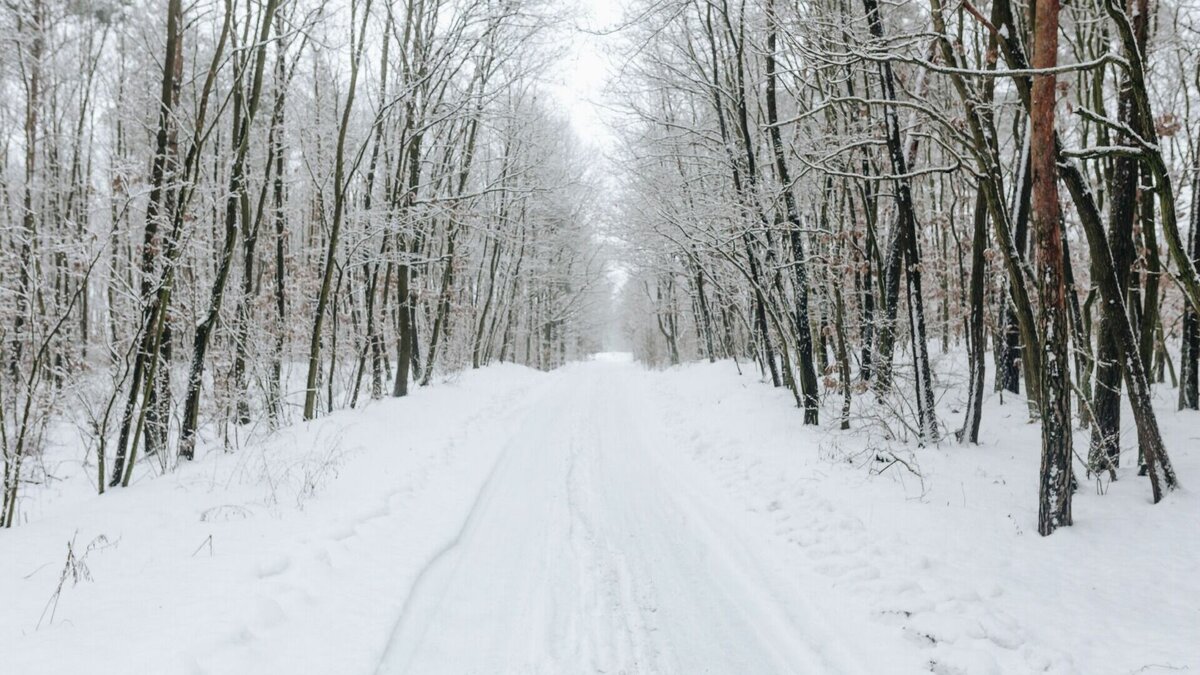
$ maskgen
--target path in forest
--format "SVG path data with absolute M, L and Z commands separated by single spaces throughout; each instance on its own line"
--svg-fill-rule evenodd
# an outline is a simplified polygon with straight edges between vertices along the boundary
M 1028 534 L 1036 518 L 1038 427 L 1023 423 L 1019 407 L 991 401 L 993 418 L 1009 420 L 990 446 L 927 448 L 910 454 L 901 444 L 877 446 L 868 425 L 847 434 L 803 425 L 788 395 L 729 363 L 698 364 L 661 372 L 597 360 L 542 373 L 511 365 L 469 371 L 403 399 L 389 399 L 288 427 L 229 452 L 211 450 L 190 466 L 103 497 L 80 496 L 58 483 L 45 487 L 40 519 L 4 533 L 0 554 L 0 638 L 6 646 L 0 672 L 189 675 L 326 673 L 431 675 L 903 673 L 1124 673 L 1196 669 L 1197 619 L 1197 498 L 1186 490 L 1153 506 L 1144 483 L 1123 480 L 1104 495 L 1080 490 L 1076 526 L 1047 540 Z M 1193 418 L 1168 411 L 1162 415 L 1181 452 L 1177 468 L 1200 476 Z M 879 461 L 878 447 L 889 448 L 921 468 L 921 477 Z M 71 580 L 62 554 L 68 541 L 78 571 L 86 561 L 86 576 Z
M 718 485 L 670 447 L 663 424 L 635 384 L 639 371 L 633 364 L 596 362 L 570 368 L 515 428 L 453 541 L 421 571 L 403 607 L 377 673 L 752 673 L 855 672 L 859 667 L 824 631 L 820 614 L 806 605 L 803 591 L 780 562 L 757 556 L 762 547 L 748 540 L 745 509 L 732 504 Z

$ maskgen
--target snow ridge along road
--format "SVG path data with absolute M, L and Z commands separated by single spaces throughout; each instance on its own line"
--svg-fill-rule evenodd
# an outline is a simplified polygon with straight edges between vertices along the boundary
M 456 536 L 419 574 L 376 671 L 381 674 L 420 673 L 816 673 L 860 671 L 853 658 L 827 630 L 822 615 L 809 608 L 793 574 L 757 557 L 745 508 L 733 505 L 664 444 L 660 425 L 632 385 L 638 370 L 630 364 L 596 362 L 572 366 L 526 415 L 506 444 Z

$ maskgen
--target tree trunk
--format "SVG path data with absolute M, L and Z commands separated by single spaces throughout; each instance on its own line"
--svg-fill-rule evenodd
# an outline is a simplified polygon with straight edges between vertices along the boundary
M 1185 304 L 1181 350 L 1179 397 L 1179 409 L 1200 410 L 1200 317 L 1195 309 L 1189 304 Z M 1192 198 L 1188 247 L 1193 263 L 1200 264 L 1200 237 L 1197 232 L 1200 227 L 1200 158 L 1196 159 L 1197 164 L 1193 167 Z
M 804 423 L 815 425 L 819 420 L 819 395 L 817 378 L 813 362 L 813 344 L 809 320 L 809 294 L 807 269 L 800 221 L 780 131 L 776 95 L 776 63 L 777 19 L 775 15 L 774 0 L 770 0 L 768 7 L 768 30 L 766 55 L 766 104 L 769 136 L 776 170 L 783 194 L 792 258 L 792 268 L 794 277 L 792 281 L 795 304 L 793 328 L 797 336 L 797 357 L 801 388 L 804 404 Z
M 283 406 L 282 362 L 287 343 L 288 329 L 286 295 L 286 264 L 285 245 L 287 226 L 284 177 L 285 160 L 282 134 L 278 133 L 270 141 L 273 145 L 273 156 L 276 163 L 272 187 L 272 202 L 274 233 L 274 273 L 275 337 L 271 361 L 271 372 L 269 380 L 268 406 L 269 416 L 273 427 L 277 427 L 281 422 Z M 279 42 L 276 70 L 276 94 L 275 107 L 277 119 L 276 130 L 284 128 L 286 108 L 285 104 L 286 78 L 283 56 L 284 48 Z M 282 26 L 277 26 L 277 31 L 282 33 Z
M 968 397 L 964 426 L 957 434 L 957 441 L 964 443 L 978 444 L 986 368 L 986 356 L 984 322 L 984 278 L 986 274 L 985 251 L 987 247 L 987 209 L 985 196 L 981 187 L 977 193 L 973 219 L 972 256 L 969 299 L 968 341 L 969 363 Z
M 1074 165 L 1067 161 L 1059 164 L 1062 176 L 1079 209 L 1080 222 L 1084 225 L 1091 254 L 1094 260 L 1110 263 L 1096 266 L 1099 273 L 1094 280 L 1100 287 L 1103 311 L 1108 313 L 1109 324 L 1116 333 L 1123 355 L 1121 363 L 1138 433 L 1139 446 L 1143 451 L 1152 488 L 1153 499 L 1157 503 L 1166 491 L 1177 487 L 1177 480 L 1163 441 L 1152 405 L 1149 383 L 1137 351 L 1138 344 L 1126 312 L 1111 254 L 1099 213 L 1095 208 L 1095 203 L 1088 197 L 1085 179 Z
M 260 23 L 260 33 L 254 53 L 254 69 L 245 111 L 241 116 L 235 113 L 234 160 L 230 170 L 229 186 L 225 204 L 224 223 L 224 241 L 206 315 L 198 325 L 195 334 L 187 395 L 180 434 L 179 457 L 190 461 L 194 455 L 195 434 L 198 424 L 199 408 L 207 350 L 218 319 L 233 258 L 238 232 L 239 209 L 242 204 L 242 192 L 245 188 L 245 167 L 249 144 L 249 131 L 260 102 L 266 55 L 266 47 L 273 23 L 273 16 L 280 0 L 267 0 Z M 235 81 L 234 106 L 241 108 L 243 81 L 239 76 Z
M 896 101 L 895 80 L 890 61 L 880 60 L 879 67 L 885 107 L 884 111 L 888 153 L 895 179 L 897 218 L 895 232 L 889 249 L 886 273 L 885 319 L 880 328 L 878 339 L 879 348 L 875 364 L 877 389 L 883 390 L 891 386 L 891 366 L 899 301 L 899 276 L 903 272 L 906 278 L 906 292 L 909 310 L 919 428 L 922 442 L 939 440 L 926 341 L 915 208 L 908 176 L 909 168 L 902 142 L 897 109 L 891 102 Z M 862 0 L 873 39 L 882 41 L 884 37 L 877 0 Z
M 1066 307 L 1055 145 L 1055 107 L 1056 78 L 1053 74 L 1033 76 L 1030 113 L 1031 124 L 1032 214 L 1036 241 L 1038 277 L 1042 302 L 1038 318 L 1044 342 L 1041 397 L 1042 451 L 1038 532 L 1045 537 L 1060 527 L 1071 525 L 1072 472 L 1071 467 L 1072 452 L 1067 311 Z M 1032 65 L 1035 69 L 1054 68 L 1057 64 L 1059 12 L 1059 0 L 1038 0 L 1034 22 Z
M 1129 320 L 1102 310 L 1097 335 L 1096 370 L 1092 404 L 1093 426 L 1089 463 L 1093 471 L 1118 468 L 1120 463 L 1120 426 L 1122 363 L 1124 357 L 1113 322 Z M 1136 256 L 1133 238 L 1134 222 L 1137 215 L 1139 164 L 1137 157 L 1119 156 L 1113 160 L 1112 180 L 1109 189 L 1109 215 L 1108 238 L 1117 281 L 1123 301 L 1127 303 L 1132 269 Z M 1118 104 L 1119 122 L 1135 130 L 1141 129 L 1141 122 L 1134 104 L 1132 84 L 1126 75 L 1121 82 Z M 1117 130 L 1117 145 L 1132 145 L 1133 139 L 1122 130 Z M 1139 25 L 1139 45 L 1145 45 L 1145 22 L 1136 20 Z M 1104 262 L 1093 258 L 1093 267 Z
M 334 180 L 335 198 L 334 210 L 317 301 L 310 340 L 303 416 L 305 420 L 315 419 L 316 413 L 316 404 L 322 333 L 336 259 L 348 188 L 345 172 L 345 146 L 357 85 L 359 67 L 366 39 L 365 32 L 371 1 L 367 0 L 362 10 L 362 20 L 353 50 L 348 87 L 339 130 L 335 154 Z
M 158 322 L 157 314 L 166 310 L 158 302 L 159 290 L 152 285 L 157 256 L 161 250 L 159 230 L 166 213 L 164 191 L 168 189 L 168 170 L 172 163 L 168 157 L 174 126 L 174 106 L 178 99 L 179 83 L 177 79 L 182 71 L 181 57 L 183 21 L 181 0 L 172 0 L 168 5 L 167 36 L 162 85 L 160 92 L 158 125 L 150 176 L 151 191 L 148 202 L 141 255 L 142 277 L 140 288 L 142 308 L 141 329 L 138 336 L 139 344 L 131 373 L 130 387 L 120 424 L 110 486 L 121 484 L 125 476 L 127 457 L 136 451 L 130 449 L 130 440 L 134 433 L 135 414 L 138 400 L 144 395 L 143 379 L 152 361 L 160 360 L 161 350 L 152 347 L 158 338 L 153 329 Z M 165 376 L 152 378 L 146 404 L 155 411 L 151 419 L 157 426 L 165 423 L 162 407 L 165 402 L 156 399 L 161 395 L 169 395 L 169 390 L 164 385 Z

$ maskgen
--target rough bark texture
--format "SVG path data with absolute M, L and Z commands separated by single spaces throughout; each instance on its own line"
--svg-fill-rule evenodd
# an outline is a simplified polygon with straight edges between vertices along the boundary
M 1058 528 L 1072 524 L 1071 499 L 1071 460 L 1072 452 L 1067 314 L 1063 273 L 1063 258 L 1055 146 L 1055 117 L 1056 77 L 1052 75 L 1033 76 L 1031 99 L 1031 128 L 1032 212 L 1037 254 L 1037 271 L 1042 300 L 1039 321 L 1044 343 L 1043 351 L 1041 417 L 1042 427 L 1042 451 L 1038 530 L 1043 536 L 1051 534 Z M 1035 15 L 1032 64 L 1033 68 L 1054 68 L 1057 64 L 1059 0 L 1039 0 Z

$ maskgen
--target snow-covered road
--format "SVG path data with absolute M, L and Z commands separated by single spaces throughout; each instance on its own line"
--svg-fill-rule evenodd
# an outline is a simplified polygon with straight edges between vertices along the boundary
M 1132 472 L 1101 494 L 1082 489 L 1076 497 L 1076 525 L 1045 539 L 1035 535 L 1039 428 L 1026 422 L 1023 404 L 991 403 L 990 419 L 1004 419 L 979 447 L 943 446 L 914 450 L 880 436 L 865 419 L 843 434 L 828 411 L 821 427 L 804 426 L 789 396 L 729 362 L 650 371 L 628 362 L 601 359 L 542 373 L 511 365 L 468 371 L 400 399 L 386 399 L 247 438 L 229 451 L 209 437 L 197 462 L 98 497 L 90 489 L 91 466 L 28 494 L 29 522 L 4 533 L 0 546 L 0 672 L 187 675 L 334 673 L 353 675 L 789 675 L 799 673 L 1162 673 L 1200 666 L 1200 519 L 1200 497 L 1186 490 L 1155 506 Z M 1181 475 L 1200 475 L 1192 416 L 1162 412 Z M 900 453 L 914 471 L 879 459 L 884 451 Z
M 551 387 L 514 430 L 452 543 L 421 572 L 406 602 L 377 673 L 762 673 L 845 672 L 854 670 L 846 655 L 829 651 L 830 644 L 789 571 L 756 556 L 763 547 L 750 545 L 738 508 L 683 461 L 672 461 L 657 419 L 629 381 L 636 371 L 628 364 L 598 362 L 576 367 Z

